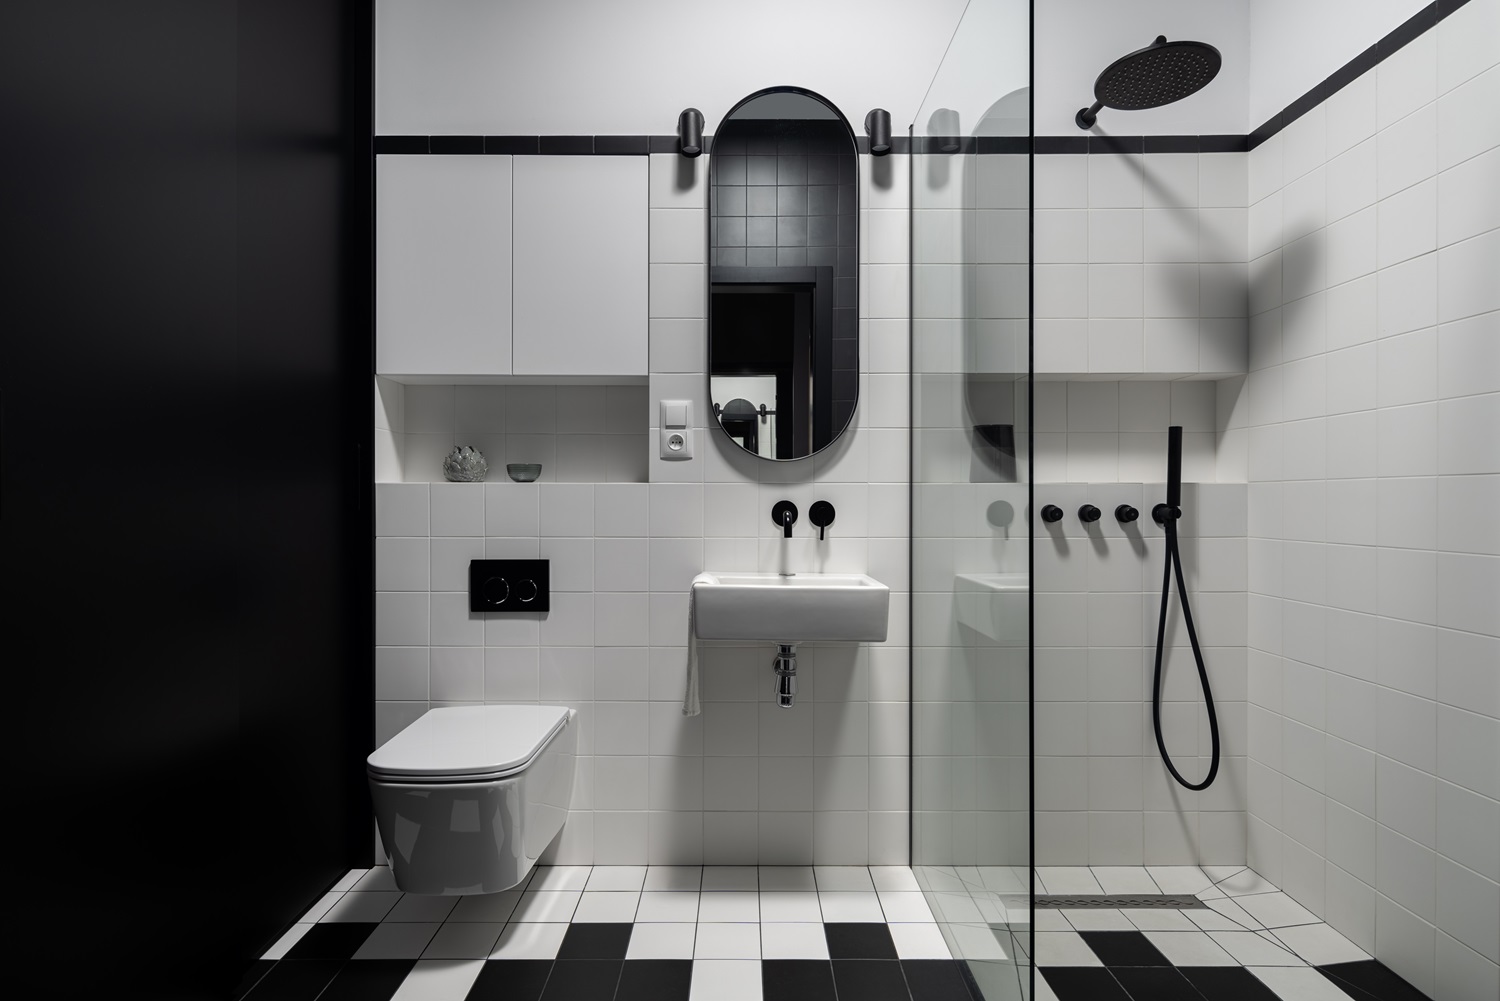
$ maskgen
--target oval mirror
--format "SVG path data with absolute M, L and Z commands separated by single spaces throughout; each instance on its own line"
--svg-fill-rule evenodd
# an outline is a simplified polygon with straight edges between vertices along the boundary
M 812 92 L 788 87 L 762 91 L 745 98 L 728 114 L 713 137 L 710 161 L 709 373 L 711 406 L 721 428 L 739 446 L 766 459 L 791 460 L 814 454 L 833 443 L 850 424 L 856 409 L 859 383 L 858 264 L 858 149 L 849 124 L 835 106 Z

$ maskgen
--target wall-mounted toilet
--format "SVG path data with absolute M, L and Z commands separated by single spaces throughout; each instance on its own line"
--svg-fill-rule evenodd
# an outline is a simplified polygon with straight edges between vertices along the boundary
M 577 728 L 574 709 L 554 706 L 499 705 L 438 708 L 429 711 L 367 757 L 368 775 L 380 836 L 399 889 L 417 894 L 450 895 L 498 892 L 518 885 L 562 828 L 568 815 L 576 767 Z

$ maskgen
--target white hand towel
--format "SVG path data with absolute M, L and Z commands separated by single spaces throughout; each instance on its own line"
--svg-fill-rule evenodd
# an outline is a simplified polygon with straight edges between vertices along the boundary
M 689 599 L 687 653 L 685 689 L 682 707 L 682 714 L 689 717 L 699 715 L 701 711 L 699 688 L 698 644 L 695 625 L 696 583 L 690 588 Z

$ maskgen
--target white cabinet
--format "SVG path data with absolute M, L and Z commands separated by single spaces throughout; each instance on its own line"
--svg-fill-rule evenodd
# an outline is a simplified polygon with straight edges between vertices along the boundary
M 540 156 L 514 157 L 513 276 L 513 372 L 517 375 L 643 375 L 647 374 L 648 212 L 649 158 L 642 156 Z
M 376 200 L 376 371 L 381 374 L 462 376 L 508 374 L 512 371 L 512 157 L 479 155 L 448 156 L 383 154 L 377 157 Z

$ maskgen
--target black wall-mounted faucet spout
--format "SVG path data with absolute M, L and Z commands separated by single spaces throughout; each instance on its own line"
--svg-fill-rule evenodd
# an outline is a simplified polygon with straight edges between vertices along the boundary
M 783 538 L 792 538 L 792 526 L 798 518 L 798 510 L 795 504 L 787 500 L 783 500 L 774 505 L 772 511 L 772 521 L 783 529 Z

